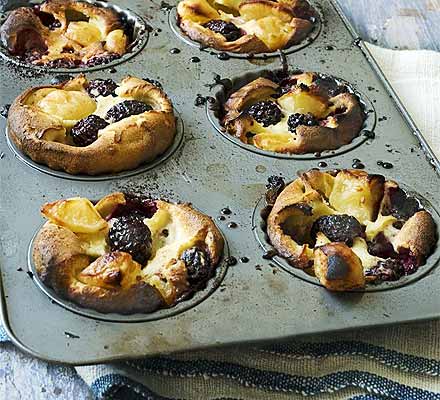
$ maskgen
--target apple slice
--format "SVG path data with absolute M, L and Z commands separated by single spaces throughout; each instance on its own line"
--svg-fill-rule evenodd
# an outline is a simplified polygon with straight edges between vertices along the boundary
M 195 23 L 203 24 L 207 22 L 212 19 L 218 19 L 220 15 L 216 9 L 210 5 L 208 1 L 204 0 L 185 0 L 180 2 L 179 3 L 177 9 L 180 18 L 187 19 Z
M 329 111 L 327 104 L 323 99 L 308 92 L 299 90 L 295 90 L 284 95 L 278 99 L 278 103 L 282 109 L 287 111 L 291 113 L 296 113 L 305 114 L 309 113 L 318 118 L 322 118 L 326 117 Z
M 126 201 L 124 194 L 120 192 L 116 192 L 111 194 L 104 197 L 94 206 L 96 210 L 101 216 L 102 218 L 107 219 L 119 205 L 125 205 Z
M 88 199 L 78 197 L 45 204 L 42 208 L 41 212 L 45 216 L 52 222 L 57 225 L 65 227 L 75 233 L 94 233 L 107 228 L 107 223 L 100 215 Z
M 283 134 L 267 132 L 263 133 L 257 135 L 253 137 L 253 144 L 257 147 L 266 150 L 271 151 L 275 151 L 280 152 L 285 151 L 286 147 L 292 144 L 294 139 L 292 135 L 288 133 Z
M 251 0 L 240 3 L 239 10 L 242 17 L 247 20 L 256 20 L 264 18 L 270 16 L 275 17 L 284 22 L 289 22 L 293 19 L 293 14 L 290 8 L 284 5 L 268 0 Z

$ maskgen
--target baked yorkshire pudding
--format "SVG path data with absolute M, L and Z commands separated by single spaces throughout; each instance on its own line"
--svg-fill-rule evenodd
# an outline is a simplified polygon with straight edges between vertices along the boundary
M 248 0 L 244 1 L 236 0 L 183 0 L 177 5 L 178 22 L 181 29 L 191 39 L 209 47 L 222 51 L 253 54 L 276 51 L 301 42 L 312 30 L 316 18 L 316 14 L 312 7 L 304 0 Z
M 88 81 L 82 74 L 76 78 L 57 85 L 36 87 L 26 91 L 14 101 L 9 111 L 8 120 L 9 135 L 20 150 L 35 161 L 47 165 L 54 170 L 63 170 L 71 174 L 85 174 L 94 175 L 106 173 L 114 173 L 135 168 L 142 163 L 151 161 L 164 152 L 173 142 L 176 130 L 175 118 L 172 105 L 166 95 L 159 87 L 147 81 L 133 77 L 127 77 L 118 84 L 109 79 L 99 79 Z
M 326 75 L 307 72 L 280 78 L 274 73 L 269 77 L 259 77 L 231 94 L 224 105 L 222 124 L 228 133 L 240 139 L 243 143 L 250 144 L 260 149 L 279 153 L 302 154 L 336 149 L 351 142 L 360 133 L 365 119 L 365 115 L 358 99 L 347 86 Z
M 302 269 L 316 276 L 324 287 L 330 290 L 341 291 L 363 288 L 367 283 L 397 280 L 403 276 L 415 273 L 431 253 L 437 240 L 435 223 L 430 213 L 422 208 L 418 200 L 407 195 L 395 181 L 386 180 L 382 175 L 372 175 L 360 170 L 343 170 L 332 172 L 310 170 L 285 187 L 280 177 L 270 177 L 266 201 L 273 207 L 267 219 L 267 233 L 272 244 L 281 256 L 285 257 L 293 267 Z
M 109 62 L 120 57 L 127 52 L 130 40 L 124 29 L 119 15 L 111 9 L 96 6 L 86 2 L 67 0 L 47 0 L 41 4 L 30 7 L 20 7 L 11 12 L 0 30 L 0 36 L 2 44 L 10 54 L 30 63 L 55 68 L 69 68 L 85 66 L 93 66 Z
M 46 204 L 42 207 L 42 213 L 49 220 L 38 233 L 33 246 L 33 259 L 38 275 L 44 284 L 51 288 L 59 295 L 84 307 L 94 309 L 100 312 L 127 314 L 152 312 L 160 308 L 173 306 L 192 292 L 202 288 L 213 275 L 223 250 L 223 238 L 210 218 L 193 209 L 189 204 L 177 204 L 120 193 L 112 193 L 95 204 L 84 198 L 73 198 Z

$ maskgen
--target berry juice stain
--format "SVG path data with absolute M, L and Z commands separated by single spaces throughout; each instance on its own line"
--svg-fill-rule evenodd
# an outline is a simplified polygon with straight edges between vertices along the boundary
M 381 161 L 377 161 L 377 165 L 380 166 L 385 169 L 391 169 L 393 168 L 393 164 L 388 162 Z
M 9 110 L 11 106 L 11 104 L 7 104 L 0 107 L 0 114 L 3 118 L 7 118 L 8 116 Z
M 365 130 L 364 129 L 363 133 L 366 138 L 370 139 L 374 139 L 375 137 L 375 133 L 371 131 Z
M 195 101 L 194 100 L 194 105 L 198 107 L 200 107 L 206 104 L 206 98 L 200 94 L 197 94 Z
M 232 256 L 225 258 L 226 265 L 227 264 L 229 266 L 233 266 L 237 264 L 238 262 L 236 258 Z
M 265 252 L 262 257 L 263 259 L 270 260 L 278 254 L 276 250 L 274 249 L 273 249 Z
M 352 168 L 357 169 L 364 169 L 365 167 L 365 166 L 361 161 L 360 159 L 353 159 L 353 161 Z
M 228 60 L 230 59 L 230 55 L 224 52 L 220 52 L 222 53 L 217 54 L 217 58 L 221 60 Z

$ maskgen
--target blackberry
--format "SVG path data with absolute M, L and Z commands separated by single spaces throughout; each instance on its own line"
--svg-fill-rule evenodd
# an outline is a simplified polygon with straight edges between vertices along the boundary
M 413 197 L 409 196 L 400 188 L 388 188 L 388 195 L 389 199 L 386 203 L 383 212 L 384 215 L 391 215 L 400 220 L 406 221 L 417 212 L 421 210 L 420 205 L 417 199 Z
M 90 81 L 86 89 L 89 95 L 94 98 L 101 96 L 106 97 L 110 95 L 115 95 L 115 91 L 118 86 L 112 79 L 97 79 Z
M 122 216 L 114 219 L 114 221 L 109 231 L 108 239 L 111 251 L 122 251 L 130 254 L 134 260 L 142 265 L 146 264 L 151 255 L 151 250 L 152 244 L 151 233 L 148 227 L 144 224 L 142 215 L 136 212 L 131 214 Z
M 409 275 L 415 273 L 418 269 L 420 262 L 418 262 L 417 257 L 416 257 L 409 252 L 405 253 L 399 253 L 399 260 L 402 266 L 403 272 L 404 270 L 405 275 Z
M 98 55 L 90 58 L 89 60 L 84 63 L 84 65 L 88 67 L 92 67 L 107 64 L 121 57 L 119 54 L 115 53 L 109 53 L 102 55 Z
M 382 258 L 395 258 L 397 255 L 394 250 L 394 248 L 390 241 L 386 238 L 383 232 L 379 232 L 373 239 L 372 241 L 368 243 L 368 251 L 371 255 L 376 256 Z
M 265 127 L 276 124 L 281 121 L 283 115 L 280 109 L 276 103 L 271 101 L 260 101 L 250 106 L 247 112 L 254 120 L 261 124 Z
M 237 26 L 230 22 L 226 22 L 222 20 L 212 20 L 207 23 L 204 26 L 214 32 L 222 34 L 226 39 L 228 41 L 234 41 L 238 39 L 242 36 L 241 30 Z
M 401 263 L 397 260 L 390 258 L 379 262 L 376 266 L 365 272 L 365 276 L 375 277 L 380 281 L 395 281 L 401 278 L 405 273 L 405 271 Z
M 268 184 L 266 184 L 266 192 L 265 196 L 267 205 L 273 206 L 274 205 L 276 200 L 279 195 L 283 190 L 285 186 L 285 183 L 282 177 L 273 175 L 275 176 L 270 176 L 268 179 Z
M 75 68 L 77 65 L 75 60 L 64 58 L 59 58 L 51 61 L 44 65 L 47 67 L 50 68 Z
M 350 246 L 353 244 L 354 237 L 364 237 L 364 229 L 356 218 L 348 215 L 343 214 L 341 215 L 334 215 L 322 216 L 315 221 L 312 227 L 312 237 L 316 237 L 317 233 L 321 232 L 332 242 L 343 242 Z
M 144 218 L 150 218 L 156 213 L 157 209 L 157 205 L 155 201 L 149 198 L 130 193 L 124 193 L 125 204 L 119 204 L 112 212 L 107 219 L 117 218 L 122 216 L 126 216 L 133 213 L 136 213 Z
M 140 101 L 134 100 L 127 100 L 117 104 L 108 110 L 106 114 L 106 119 L 110 120 L 111 123 L 117 122 L 123 119 L 133 115 L 137 115 L 152 110 L 152 107 L 145 103 Z
M 77 122 L 73 127 L 70 132 L 73 141 L 77 146 L 84 147 L 89 145 L 96 141 L 98 137 L 98 131 L 105 128 L 108 124 L 105 120 L 98 116 L 93 114 Z
M 205 251 L 201 249 L 196 247 L 192 247 L 184 251 L 181 256 L 181 260 L 185 263 L 187 270 L 188 275 L 188 279 L 190 283 L 199 283 L 204 281 L 209 278 L 210 270 L 210 262 L 208 257 Z
M 317 119 L 311 114 L 310 113 L 306 114 L 305 114 L 296 113 L 289 116 L 287 124 L 288 124 L 288 128 L 290 132 L 294 133 L 297 127 L 300 126 L 317 126 L 319 123 Z

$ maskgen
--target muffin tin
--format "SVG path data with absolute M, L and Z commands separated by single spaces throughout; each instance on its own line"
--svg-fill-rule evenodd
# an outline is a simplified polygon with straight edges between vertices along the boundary
M 250 343 L 287 339 L 293 336 L 414 321 L 440 317 L 440 301 L 437 295 L 440 277 L 436 264 L 439 254 L 438 248 L 419 272 L 409 280 L 384 290 L 334 294 L 287 271 L 277 260 L 266 260 L 262 256 L 259 210 L 269 175 L 281 174 L 288 180 L 294 179 L 297 173 L 318 166 L 318 161 L 327 163 L 329 169 L 351 167 L 354 159 L 360 159 L 369 172 L 382 174 L 403 184 L 424 198 L 439 227 L 438 206 L 440 200 L 438 169 L 440 165 L 378 68 L 365 46 L 361 43 L 333 0 L 310 1 L 321 14 L 321 33 L 306 47 L 279 57 L 221 60 L 209 49 L 202 51 L 180 40 L 171 28 L 174 10 L 162 3 L 120 0 L 117 7 L 128 9 L 148 22 L 151 33 L 145 48 L 131 58 L 119 60 L 117 66 L 105 65 L 87 73 L 88 77 L 120 79 L 128 74 L 159 79 L 180 115 L 185 126 L 182 143 L 167 159 L 136 175 L 112 176 L 100 181 L 42 173 L 19 160 L 25 156 L 9 150 L 5 134 L 0 136 L 1 196 L 0 264 L 2 281 L 1 312 L 3 324 L 14 343 L 26 352 L 43 359 L 77 365 L 143 357 L 148 355 L 237 343 Z M 173 309 L 145 316 L 125 317 L 93 314 L 58 299 L 52 299 L 40 288 L 38 280 L 28 269 L 28 250 L 34 235 L 43 222 L 39 211 L 42 203 L 79 195 L 96 199 L 116 190 L 137 191 L 176 201 L 189 201 L 199 210 L 215 218 L 229 246 L 229 253 L 239 261 L 228 268 L 223 263 L 207 289 Z M 350 83 L 363 100 L 367 109 L 374 107 L 377 117 L 377 126 L 364 129 L 374 130 L 375 138 L 361 136 L 363 142 L 332 154 L 323 153 L 320 157 L 280 158 L 245 150 L 220 134 L 208 119 L 207 114 L 216 122 L 207 102 L 206 109 L 195 105 L 196 95 L 214 96 L 221 91 L 221 87 L 210 88 L 215 74 L 238 82 L 246 75 L 280 68 L 285 57 L 291 70 L 315 71 L 335 76 Z M 2 102 L 9 103 L 26 88 L 50 82 L 60 72 L 26 67 L 4 60 L 0 66 Z M 393 169 L 384 169 L 376 164 L 379 160 L 393 163 Z M 221 214 L 225 206 L 232 210 L 232 214 Z M 5 119 L 1 118 L 0 129 L 5 132 Z M 179 48 L 181 53 L 171 54 L 171 48 Z M 196 56 L 201 62 L 190 62 Z M 71 75 L 79 71 L 67 70 Z

